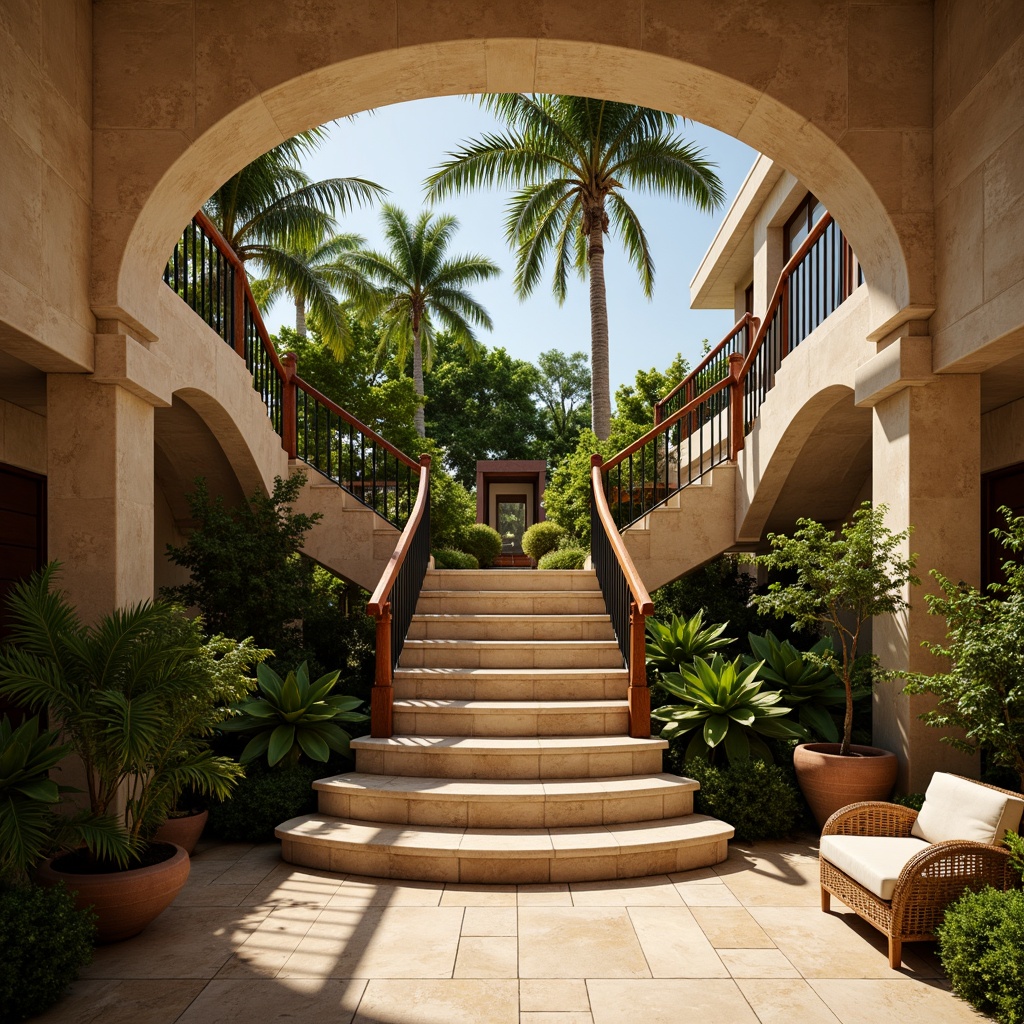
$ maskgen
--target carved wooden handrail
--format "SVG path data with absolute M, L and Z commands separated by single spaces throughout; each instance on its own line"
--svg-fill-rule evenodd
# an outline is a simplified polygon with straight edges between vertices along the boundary
M 376 621 L 375 677 L 371 695 L 371 736 L 385 738 L 392 736 L 393 675 L 421 589 L 429 557 L 429 487 L 431 456 L 423 454 L 418 464 L 420 479 L 415 504 L 386 567 L 366 607 Z
M 609 508 L 605 492 L 601 456 L 595 453 L 592 457 L 591 480 L 592 504 L 591 527 L 591 544 L 593 563 L 629 674 L 628 695 L 630 737 L 645 738 L 650 736 L 650 696 L 646 678 L 645 617 L 654 612 L 654 604 L 628 552 Z

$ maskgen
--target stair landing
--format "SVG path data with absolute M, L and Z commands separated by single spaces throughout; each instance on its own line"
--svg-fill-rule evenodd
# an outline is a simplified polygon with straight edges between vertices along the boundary
M 626 693 L 628 679 L 593 571 L 429 570 L 395 677 L 394 737 L 354 739 L 356 771 L 317 781 L 318 813 L 289 820 L 276 829 L 286 862 L 325 870 L 424 881 L 518 883 L 606 880 L 688 870 L 724 861 L 732 827 L 692 811 L 697 782 L 660 771 L 665 740 L 629 738 Z

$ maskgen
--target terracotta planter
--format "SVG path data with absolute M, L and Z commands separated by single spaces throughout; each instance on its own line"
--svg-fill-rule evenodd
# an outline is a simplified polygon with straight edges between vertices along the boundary
M 204 810 L 199 813 L 185 816 L 168 818 L 155 834 L 154 838 L 155 842 L 171 843 L 181 847 L 191 856 L 201 836 L 208 818 L 208 811 Z
M 172 902 L 187 880 L 190 868 L 189 856 L 184 849 L 173 844 L 158 844 L 174 851 L 166 860 L 148 866 L 115 872 L 91 874 L 63 870 L 55 866 L 55 859 L 46 860 L 37 871 L 37 880 L 44 885 L 54 885 L 61 880 L 74 895 L 78 907 L 93 906 L 98 918 L 98 942 L 112 942 L 128 938 L 139 933 Z M 55 858 L 58 862 L 66 858 Z
M 798 783 L 820 828 L 835 811 L 849 804 L 867 800 L 887 800 L 896 781 L 898 762 L 894 753 L 879 748 L 853 744 L 850 756 L 839 756 L 839 743 L 798 744 L 794 752 L 794 766 Z

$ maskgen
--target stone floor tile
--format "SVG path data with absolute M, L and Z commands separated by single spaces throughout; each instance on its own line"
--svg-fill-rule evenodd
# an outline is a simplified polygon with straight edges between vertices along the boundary
M 935 981 L 920 981 L 905 978 L 898 980 L 848 980 L 826 979 L 809 981 L 811 986 L 843 1024 L 876 1024 L 880 1021 L 898 1021 L 902 1024 L 979 1024 L 987 1019 L 972 1009 L 970 1005 L 952 996 L 942 983 Z
M 642 878 L 620 880 L 568 883 L 574 906 L 683 906 L 680 894 L 666 876 L 651 876 Z
M 459 907 L 388 906 L 368 908 L 350 921 L 348 913 L 329 908 L 322 912 L 280 971 L 278 977 L 391 978 L 450 978 L 454 967 L 464 911 Z
M 799 973 L 778 949 L 723 949 L 718 950 L 718 955 L 727 968 L 733 978 L 800 978 Z
M 254 847 L 245 853 L 217 878 L 215 884 L 233 885 L 248 884 L 253 887 L 263 881 L 268 875 L 282 864 L 279 850 L 275 850 L 273 844 Z
M 517 903 L 517 889 L 515 885 L 459 883 L 447 883 L 440 901 L 440 906 L 485 907 L 515 907 Z
M 269 914 L 271 909 L 170 906 L 138 936 L 126 941 L 98 947 L 91 965 L 83 969 L 82 977 L 117 979 L 157 978 L 212 978 Z
M 600 907 L 520 907 L 519 912 L 519 972 L 523 978 L 650 978 L 650 971 L 625 908 Z
M 519 984 L 520 1012 L 589 1012 L 590 1006 L 585 980 L 579 979 L 524 979 Z
M 669 880 L 676 884 L 704 884 L 720 882 L 720 878 L 712 867 L 706 868 L 698 868 L 683 872 L 673 872 L 668 875 Z
M 334 980 L 312 979 L 293 979 L 286 983 L 269 980 L 212 980 L 178 1020 L 178 1024 L 250 1024 L 254 1021 L 264 1024 L 300 1020 L 305 1024 L 350 1024 L 368 982 L 360 979 Z
M 248 898 L 254 887 L 248 884 L 236 885 L 213 885 L 187 886 L 179 893 L 174 902 L 176 907 L 197 906 L 209 906 L 232 907 L 252 903 Z
M 517 906 L 572 906 L 572 897 L 567 883 L 543 883 L 539 884 L 525 884 L 517 886 Z
M 678 1024 L 683 1019 L 704 1024 L 758 1024 L 758 1020 L 734 981 L 717 979 L 684 980 L 676 979 L 628 980 L 601 980 L 587 980 L 594 1024 L 621 1024 L 634 1021 L 646 1024 Z
M 806 980 L 756 978 L 737 978 L 737 984 L 758 1017 L 762 1024 L 840 1024 L 836 1017 Z M 880 1019 L 873 1024 L 883 1024 Z
M 740 902 L 729 887 L 723 883 L 713 884 L 700 884 L 695 883 L 676 884 L 676 889 L 686 906 L 711 907 L 719 907 L 740 906 Z
M 253 887 L 243 902 L 247 905 L 285 906 L 289 905 L 319 907 L 326 907 L 344 882 L 344 876 L 333 875 L 328 872 L 319 872 L 309 869 L 296 869 L 288 870 L 289 866 L 279 866 L 267 875 L 260 883 Z
M 589 1011 L 540 1011 L 538 1012 L 521 1012 L 519 1018 L 520 1024 L 593 1024 L 593 1017 Z
M 235 862 L 255 848 L 254 844 L 222 842 L 217 840 L 205 840 L 201 839 L 191 857 L 193 865 L 197 862 L 214 860 L 228 862 Z M 268 847 L 276 844 L 262 844 Z
M 244 978 L 274 978 L 319 916 L 322 908 L 287 906 L 273 910 L 236 950 L 233 956 L 227 960 L 215 976 L 219 979 Z
M 328 903 L 328 907 L 413 906 L 438 906 L 443 892 L 443 883 L 408 881 L 352 875 L 345 879 L 335 895 Z
M 463 936 L 459 943 L 453 976 L 457 978 L 518 978 L 518 946 L 515 936 Z
M 888 966 L 886 938 L 851 912 L 822 913 L 820 908 L 774 907 L 752 907 L 749 912 L 804 978 L 859 979 L 894 979 L 910 974 L 922 977 L 936 977 L 936 971 L 908 949 L 901 971 L 894 971 Z
M 819 866 L 816 850 L 809 852 L 806 846 L 795 849 L 793 844 L 764 842 L 748 848 L 731 845 L 728 859 L 713 869 L 744 906 L 820 906 Z
M 693 906 L 689 909 L 715 949 L 725 948 L 771 948 L 775 944 L 746 909 L 742 907 L 719 907 Z
M 684 908 L 658 907 L 630 907 L 629 915 L 652 975 L 656 978 L 728 978 L 729 973 L 706 936 L 689 911 Z
M 74 983 L 69 992 L 49 1011 L 32 1019 L 42 1024 L 172 1024 L 203 989 L 205 983 L 199 980 L 99 980 L 81 979 Z
M 517 1024 L 519 1019 L 517 981 L 497 979 L 395 980 L 373 979 L 368 983 L 353 1024 L 493 1024 Z
M 517 909 L 513 907 L 470 906 L 465 908 L 462 927 L 462 936 L 515 936 L 517 932 Z

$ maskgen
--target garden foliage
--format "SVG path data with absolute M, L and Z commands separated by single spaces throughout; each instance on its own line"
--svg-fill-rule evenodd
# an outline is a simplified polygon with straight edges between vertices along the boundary
M 486 524 L 474 523 L 466 531 L 462 538 L 461 545 L 462 550 L 475 557 L 480 568 L 487 568 L 491 566 L 502 550 L 502 539 L 497 530 Z
M 565 569 L 578 570 L 583 569 L 590 552 L 582 548 L 563 548 L 550 551 L 541 558 L 538 563 L 538 569 L 543 570 Z
M 544 520 L 531 526 L 524 532 L 521 543 L 524 553 L 536 561 L 549 552 L 557 548 L 561 539 L 566 536 L 566 531 L 556 523 L 550 520 Z

